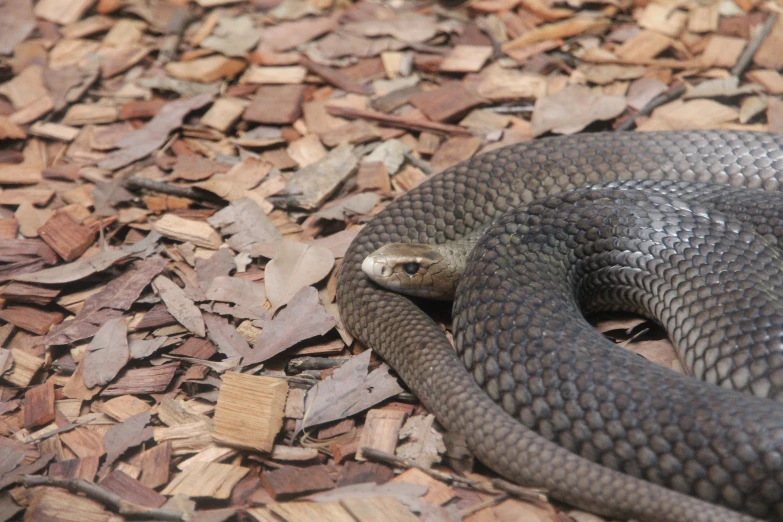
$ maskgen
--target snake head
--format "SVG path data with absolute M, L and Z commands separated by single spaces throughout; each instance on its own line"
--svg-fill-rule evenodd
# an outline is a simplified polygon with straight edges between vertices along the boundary
M 365 258 L 362 264 L 362 271 L 376 283 L 385 288 L 402 294 L 430 299 L 447 300 L 453 299 L 459 275 L 454 276 L 453 271 L 436 245 L 397 243 L 390 243 L 383 246 Z

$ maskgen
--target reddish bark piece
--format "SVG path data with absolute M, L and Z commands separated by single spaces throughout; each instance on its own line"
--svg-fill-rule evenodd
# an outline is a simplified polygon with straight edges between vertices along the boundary
M 483 99 L 457 82 L 451 82 L 439 88 L 418 93 L 410 98 L 410 103 L 420 110 L 429 120 L 441 122 L 453 120 L 459 118 L 483 102 Z
M 120 117 L 125 120 L 132 119 L 146 119 L 154 117 L 166 104 L 166 100 L 160 99 L 154 99 L 152 100 L 136 100 L 126 103 L 122 108 L 120 112 Z
M 43 306 L 45 306 L 52 302 L 60 293 L 60 289 L 55 289 L 17 282 L 11 282 L 4 287 L 0 292 L 0 296 L 8 301 L 28 303 Z
M 190 357 L 198 359 L 209 359 L 218 352 L 217 351 L 213 343 L 208 339 L 201 339 L 194 337 L 190 337 L 185 343 L 170 352 L 171 355 L 176 355 Z
M 54 401 L 55 397 L 53 380 L 50 380 L 45 383 L 35 387 L 25 392 L 24 419 L 24 427 L 30 429 L 44 425 L 54 420 L 55 416 L 55 410 Z
M 326 490 L 334 487 L 334 482 L 323 465 L 317 465 L 304 468 L 299 468 L 286 466 L 276 470 L 264 472 L 261 478 L 262 483 L 271 496 L 276 500 L 280 500 L 300 494 Z
M 49 475 L 53 477 L 62 478 L 66 478 L 83 479 L 88 481 L 92 481 L 97 473 L 99 462 L 99 456 L 88 456 L 86 457 L 53 463 L 49 468 Z
M 305 87 L 301 85 L 284 85 L 282 86 L 264 86 L 259 88 L 243 116 L 245 120 L 259 123 L 272 124 L 289 124 L 294 122 L 300 117 L 301 113 Z
M 141 321 L 136 326 L 136 330 L 152 329 L 177 324 L 177 320 L 169 313 L 165 304 L 161 303 L 157 304 L 145 314 Z
M 61 322 L 65 316 L 61 313 L 57 312 L 49 312 L 36 308 L 25 306 L 12 306 L 0 311 L 0 318 L 20 328 L 38 335 L 43 335 L 47 333 L 52 326 Z
M 69 215 L 63 212 L 57 212 L 42 226 L 38 230 L 39 236 L 56 252 L 67 262 L 73 261 L 79 257 L 94 243 L 96 235 L 95 231 L 87 227 L 78 224 L 73 221 Z
M 378 484 L 383 484 L 394 478 L 394 470 L 388 466 L 378 463 L 364 461 L 364 462 L 349 461 L 340 469 L 340 473 L 338 478 L 337 487 L 341 487 L 371 482 Z
M 115 470 L 99 482 L 101 486 L 117 495 L 127 501 L 135 504 L 152 508 L 158 508 L 165 504 L 167 498 L 142 483 L 119 470 Z
M 58 260 L 56 253 L 47 245 L 42 241 L 38 239 L 4 239 L 0 241 L 0 257 L 6 258 L 16 256 L 28 256 L 40 258 L 50 265 L 56 263 Z
M 0 239 L 14 239 L 18 233 L 19 227 L 19 221 L 15 218 L 9 218 L 5 219 L 0 219 Z
M 131 369 L 127 371 L 101 393 L 102 396 L 113 396 L 129 394 L 143 394 L 160 393 L 166 390 L 172 379 L 178 367 L 178 364 L 165 364 L 157 367 Z

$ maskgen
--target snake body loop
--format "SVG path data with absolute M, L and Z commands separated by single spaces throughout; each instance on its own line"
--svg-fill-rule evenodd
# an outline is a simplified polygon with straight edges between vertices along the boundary
M 363 229 L 345 255 L 338 283 L 338 299 L 344 324 L 364 343 L 381 353 L 446 428 L 462 434 L 478 459 L 503 475 L 524 484 L 547 488 L 553 497 L 605 515 L 644 520 L 745 520 L 750 518 L 662 487 L 654 482 L 764 518 L 783 520 L 783 406 L 677 376 L 627 354 L 616 356 L 598 347 L 602 338 L 581 325 L 576 310 L 568 309 L 568 295 L 577 302 L 586 290 L 599 295 L 597 309 L 635 301 L 592 288 L 601 277 L 573 278 L 565 274 L 564 287 L 551 286 L 533 273 L 537 294 L 523 296 L 504 276 L 514 270 L 507 257 L 489 254 L 466 273 L 455 307 L 455 324 L 465 332 L 455 340 L 473 374 L 469 374 L 437 326 L 406 298 L 375 287 L 360 270 L 363 259 L 383 244 L 394 242 L 445 243 L 488 227 L 510 210 L 537 199 L 585 185 L 617 180 L 672 179 L 779 191 L 783 167 L 783 137 L 756 133 L 698 131 L 639 134 L 597 134 L 547 139 L 493 151 L 445 171 L 394 202 Z M 556 255 L 563 241 L 554 228 L 531 241 L 540 271 L 556 272 L 568 264 Z M 520 253 L 506 227 L 520 227 L 513 212 L 493 227 L 485 245 Z M 711 235 L 714 230 L 698 219 L 695 226 L 672 230 L 675 236 L 698 238 L 689 248 L 699 248 L 698 234 Z M 775 384 L 775 363 L 750 368 L 757 382 Z M 731 188 L 715 189 L 720 213 L 736 210 Z M 763 322 L 766 312 L 743 311 L 763 336 L 780 326 Z M 754 301 L 754 293 L 740 281 L 728 281 L 735 298 Z M 720 370 L 708 346 L 701 346 L 704 374 Z M 705 292 L 692 294 L 686 308 L 699 314 L 699 300 L 722 286 L 720 281 Z M 677 251 L 670 260 L 682 270 L 695 267 L 693 257 Z M 728 263 L 748 248 L 740 238 L 728 253 L 717 253 Z M 668 320 L 687 335 L 689 317 L 676 312 Z M 764 264 L 750 256 L 763 275 L 771 275 L 777 259 Z M 548 219 L 568 224 L 568 211 L 558 207 Z M 514 326 L 517 317 L 528 316 L 533 328 L 523 332 Z M 679 286 L 678 274 L 662 270 L 663 283 Z M 774 236 L 779 226 L 774 217 L 759 233 Z M 558 341 L 563 332 L 579 343 L 563 348 Z M 529 356 L 522 371 L 514 367 L 522 351 Z M 625 217 L 639 217 L 641 206 Z

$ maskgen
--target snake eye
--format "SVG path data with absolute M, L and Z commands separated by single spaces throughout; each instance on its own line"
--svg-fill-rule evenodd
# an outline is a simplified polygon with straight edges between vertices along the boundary
M 419 271 L 420 267 L 419 263 L 413 262 L 408 262 L 410 263 L 405 263 L 402 268 L 405 273 L 409 275 L 414 275 Z

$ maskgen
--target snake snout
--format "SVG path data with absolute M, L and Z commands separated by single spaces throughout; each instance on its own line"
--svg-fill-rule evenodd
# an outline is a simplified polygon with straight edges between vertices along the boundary
M 383 263 L 378 263 L 372 256 L 368 256 L 363 261 L 361 267 L 362 271 L 371 278 L 375 280 L 379 277 L 385 278 L 392 274 L 391 267 Z

